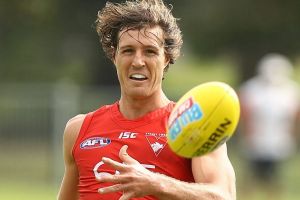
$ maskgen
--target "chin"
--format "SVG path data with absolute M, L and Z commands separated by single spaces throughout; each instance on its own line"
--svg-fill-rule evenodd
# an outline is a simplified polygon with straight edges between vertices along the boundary
M 132 97 L 140 99 L 140 98 L 144 98 L 150 96 L 150 94 L 151 93 L 147 92 L 147 90 L 143 88 L 138 88 L 140 89 L 134 89 L 128 92 L 127 94 Z

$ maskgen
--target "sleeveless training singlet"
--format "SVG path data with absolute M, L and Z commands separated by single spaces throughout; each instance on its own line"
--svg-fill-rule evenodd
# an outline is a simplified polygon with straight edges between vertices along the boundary
M 120 148 L 124 145 L 128 145 L 128 154 L 142 164 L 146 168 L 151 171 L 163 174 L 187 182 L 194 182 L 193 176 L 191 170 L 191 160 L 179 157 L 172 152 L 167 145 L 165 124 L 170 113 L 175 104 L 173 102 L 166 106 L 149 113 L 142 117 L 135 120 L 126 120 L 119 111 L 118 103 L 111 105 L 104 106 L 93 112 L 87 114 L 82 126 L 78 137 L 73 148 L 73 155 L 78 168 L 79 176 L 79 183 L 78 187 L 80 195 L 80 200 L 112 200 L 119 199 L 123 193 L 99 194 L 98 189 L 112 184 L 108 183 L 100 183 L 95 178 L 102 173 L 107 173 L 114 174 L 118 172 L 105 164 L 101 161 L 102 157 L 107 157 L 120 162 L 120 158 L 118 156 Z M 157 199 L 152 196 L 144 196 L 146 197 L 134 199 L 147 200 L 152 200 Z

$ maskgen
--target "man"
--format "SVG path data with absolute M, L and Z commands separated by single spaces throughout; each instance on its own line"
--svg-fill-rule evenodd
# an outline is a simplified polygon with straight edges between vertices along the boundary
M 235 176 L 233 168 L 228 158 L 225 145 L 208 155 L 191 159 L 182 158 L 174 154 L 166 143 L 166 121 L 174 105 L 166 96 L 162 89 L 162 81 L 169 65 L 174 63 L 179 55 L 182 42 L 182 35 L 175 18 L 161 0 L 138 0 L 136 1 L 127 1 L 122 4 L 107 3 L 105 7 L 99 12 L 96 27 L 104 51 L 116 67 L 121 89 L 121 96 L 119 101 L 111 105 L 104 106 L 97 110 L 85 115 L 78 115 L 67 123 L 64 135 L 64 146 L 65 172 L 58 198 L 61 200 L 74 199 L 89 200 L 112 200 L 117 199 L 124 200 L 135 199 L 198 200 L 218 199 L 235 200 Z
M 299 129 L 300 93 L 300 89 L 298 84 L 291 77 L 293 69 L 292 64 L 286 56 L 276 53 L 271 53 L 264 55 L 258 64 L 258 74 L 243 84 L 240 89 L 240 95 L 242 110 L 242 116 L 241 118 L 243 146 L 252 171 L 257 183 L 252 185 L 259 185 L 258 188 L 263 188 L 268 197 L 264 199 L 279 199 L 281 190 L 279 178 L 280 167 L 283 162 L 296 152 L 297 136 Z

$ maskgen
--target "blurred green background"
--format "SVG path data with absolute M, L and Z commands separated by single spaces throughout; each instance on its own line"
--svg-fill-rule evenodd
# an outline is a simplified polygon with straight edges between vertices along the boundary
M 62 135 L 66 121 L 78 113 L 84 113 L 95 109 L 102 105 L 116 101 L 119 96 L 118 82 L 113 65 L 104 55 L 99 43 L 97 35 L 93 26 L 98 10 L 103 7 L 106 1 L 100 0 L 67 0 L 63 1 L 55 0 L 12 0 L 8 1 L 2 0 L 0 4 L 0 199 L 19 200 L 40 200 L 55 199 L 63 172 L 62 149 Z M 217 0 L 170 0 L 166 3 L 173 4 L 174 15 L 180 19 L 179 23 L 182 28 L 184 38 L 183 55 L 174 66 L 171 66 L 164 82 L 164 88 L 169 97 L 175 101 L 189 89 L 198 84 L 208 81 L 224 81 L 230 84 L 236 89 L 246 80 L 254 75 L 257 62 L 265 53 L 276 52 L 288 55 L 295 67 L 294 79 L 300 81 L 300 44 L 299 40 L 300 30 L 300 1 L 296 0 L 229 0 L 225 1 Z M 229 155 L 236 170 L 238 199 L 247 200 L 265 199 L 262 188 L 249 195 L 252 190 L 247 164 L 240 152 L 239 130 L 229 143 Z M 300 165 L 300 157 L 298 153 L 284 164 L 281 176 L 285 200 L 299 200 L 300 173 L 298 169 Z

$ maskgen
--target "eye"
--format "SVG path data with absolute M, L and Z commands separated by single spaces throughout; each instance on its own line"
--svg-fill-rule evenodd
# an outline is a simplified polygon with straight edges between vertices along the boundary
M 123 54 L 130 54 L 134 52 L 134 50 L 130 48 L 126 48 L 128 49 L 124 49 L 120 52 Z
M 146 49 L 146 51 L 145 51 L 147 55 L 156 55 L 159 53 L 155 50 L 151 49 Z

